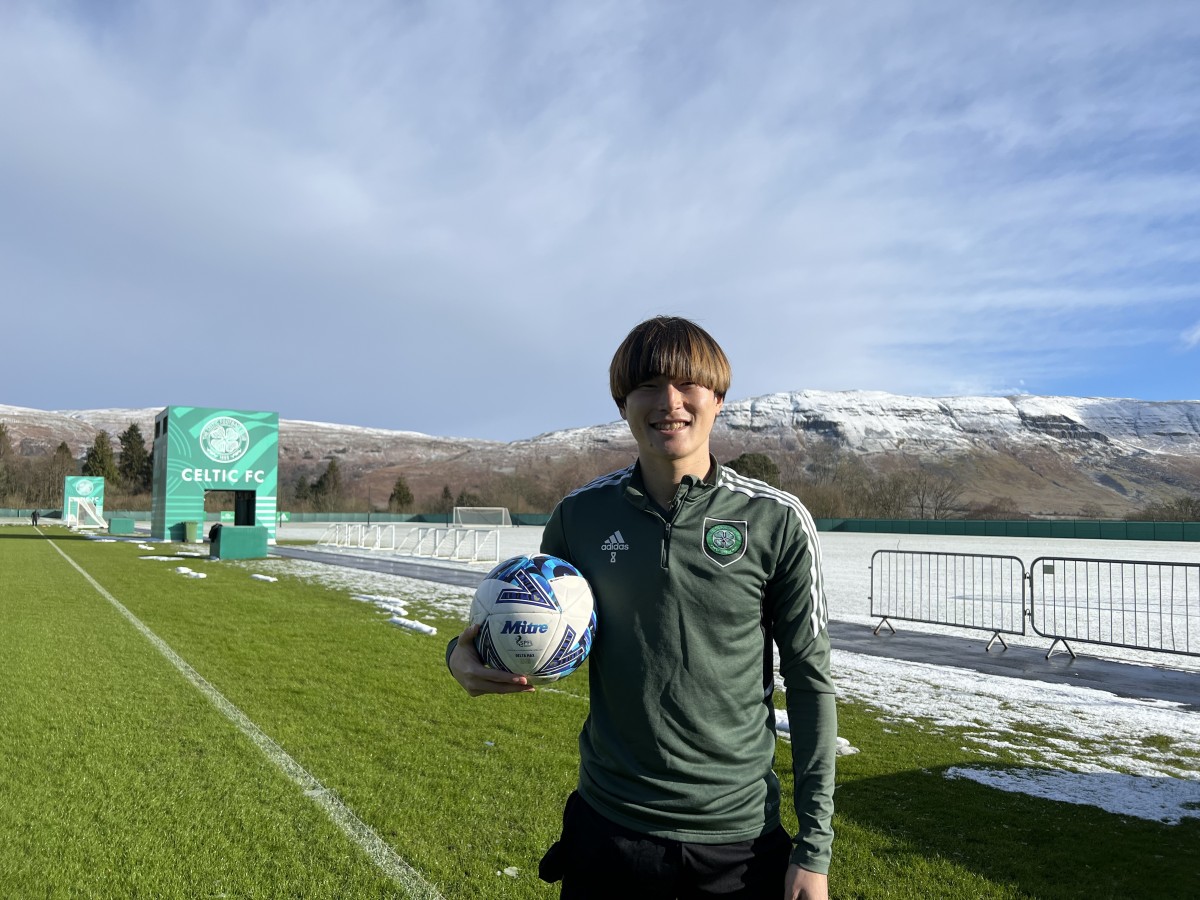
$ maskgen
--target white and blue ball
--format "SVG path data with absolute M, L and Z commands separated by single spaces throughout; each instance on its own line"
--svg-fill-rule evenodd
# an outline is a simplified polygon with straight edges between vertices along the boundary
M 595 636 L 596 624 L 593 593 L 588 583 L 571 563 L 550 555 L 517 556 L 499 563 L 477 588 L 472 605 L 470 621 L 481 625 L 476 641 L 476 647 L 485 665 L 500 670 L 527 676 L 531 683 L 553 682 L 575 672 L 588 656 Z

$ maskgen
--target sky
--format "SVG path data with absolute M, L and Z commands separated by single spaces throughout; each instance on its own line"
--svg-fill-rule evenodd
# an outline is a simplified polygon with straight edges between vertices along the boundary
M 0 278 L 8 359 L 0 403 L 49 410 L 191 405 L 278 412 L 280 417 L 508 441 L 617 419 L 606 381 L 611 352 L 634 324 L 654 314 L 686 315 L 722 343 L 734 366 L 730 400 L 796 390 L 878 390 L 922 396 L 1037 394 L 1171 400 L 1200 398 L 1200 21 L 1191 2 L 919 2 L 726 4 L 607 2 L 223 2 L 175 4 L 82 0 L 5 0 L 0 10 Z

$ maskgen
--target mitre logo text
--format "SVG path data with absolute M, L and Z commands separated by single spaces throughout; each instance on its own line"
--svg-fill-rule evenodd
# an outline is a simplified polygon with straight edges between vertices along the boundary
M 501 634 L 523 634 L 548 633 L 548 624 L 542 623 L 530 623 L 523 620 L 506 620 L 501 630 Z

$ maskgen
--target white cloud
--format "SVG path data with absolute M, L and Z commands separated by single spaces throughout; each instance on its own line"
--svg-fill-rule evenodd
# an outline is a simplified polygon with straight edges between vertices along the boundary
M 1200 322 L 1198 322 L 1180 336 L 1184 344 L 1187 349 L 1193 349 L 1200 344 Z
M 60 8 L 53 17 L 35 3 L 0 11 L 0 113 L 11 126 L 0 152 L 0 262 L 12 290 L 39 297 L 30 332 L 52 336 L 64 314 L 87 312 L 84 297 L 129 320 L 154 302 L 158 329 L 188 335 L 187 311 L 230 304 L 289 353 L 317 344 L 331 361 L 366 355 L 440 373 L 447 396 L 470 396 L 483 378 L 504 395 L 540 388 L 538 421 L 509 427 L 508 437 L 613 418 L 602 377 L 610 350 L 637 318 L 664 310 L 697 317 L 734 350 L 737 396 L 800 388 L 872 388 L 931 394 L 1002 389 L 1021 378 L 1036 392 L 1059 377 L 1110 369 L 1116 352 L 1169 347 L 1178 333 L 1164 323 L 1194 298 L 1198 244 L 1181 223 L 1200 200 L 1194 169 L 1197 22 L 1188 4 L 1164 2 L 1133 10 L 1114 2 L 1066 12 L 1019 2 L 967 9 L 951 4 L 886 4 L 857 15 L 829 2 L 755 13 L 617 2 L 559 6 L 530 17 L 510 4 L 290 4 Z M 502 427 L 488 403 L 444 412 L 441 398 L 380 393 L 324 399 L 321 380 L 304 378 L 268 405 L 291 415 L 450 432 Z M 148 365 L 169 373 L 177 352 L 157 351 L 149 329 L 142 338 Z M 259 379 L 271 375 L 279 350 L 252 367 Z M 81 397 L 45 406 L 89 406 Z

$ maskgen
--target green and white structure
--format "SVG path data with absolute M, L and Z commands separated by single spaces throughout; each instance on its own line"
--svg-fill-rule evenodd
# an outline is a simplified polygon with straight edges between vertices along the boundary
M 103 528 L 108 524 L 103 520 L 105 480 L 103 477 L 86 476 L 65 476 L 64 483 L 62 517 L 64 523 L 72 527 L 95 528 Z
M 275 543 L 278 472 L 278 413 L 170 406 L 155 417 L 151 535 L 154 540 L 188 540 L 189 524 L 201 529 L 205 520 L 205 494 L 210 491 L 232 492 L 234 501 L 234 526 L 265 526 L 270 544 Z

